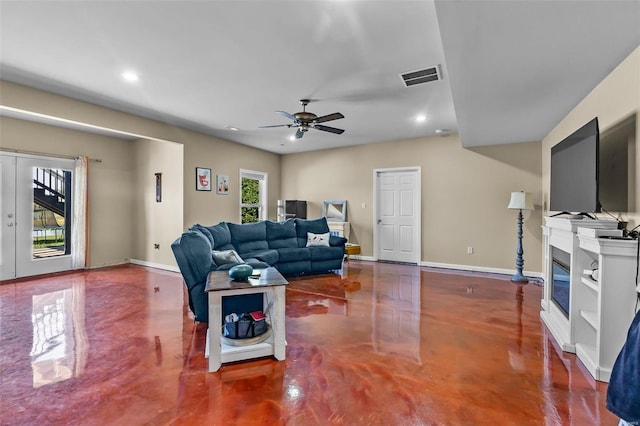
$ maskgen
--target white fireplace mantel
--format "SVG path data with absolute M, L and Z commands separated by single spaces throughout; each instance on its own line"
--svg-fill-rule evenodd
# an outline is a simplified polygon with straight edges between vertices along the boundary
M 636 297 L 634 280 L 635 276 L 637 241 L 594 237 L 593 229 L 604 230 L 615 230 L 618 222 L 609 220 L 574 219 L 547 217 L 543 229 L 545 253 L 545 275 L 543 297 L 541 301 L 541 318 L 562 350 L 575 353 L 593 377 L 601 381 L 608 381 L 614 361 L 624 342 L 628 328 L 633 318 Z M 570 255 L 569 313 L 567 317 L 552 298 L 552 256 L 553 246 Z M 596 268 L 598 273 L 592 274 Z

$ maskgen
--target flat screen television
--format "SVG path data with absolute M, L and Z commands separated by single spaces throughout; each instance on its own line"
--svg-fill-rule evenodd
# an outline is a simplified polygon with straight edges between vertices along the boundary
M 599 132 L 598 121 L 597 117 L 592 120 L 551 148 L 550 211 L 570 213 L 600 213 L 602 208 L 599 197 Z

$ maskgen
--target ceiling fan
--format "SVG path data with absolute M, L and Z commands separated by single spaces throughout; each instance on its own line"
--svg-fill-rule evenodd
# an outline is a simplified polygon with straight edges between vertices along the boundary
M 342 134 L 345 130 L 337 128 L 323 125 L 321 123 L 333 120 L 344 118 L 344 115 L 338 112 L 318 117 L 316 114 L 306 111 L 306 107 L 310 101 L 309 99 L 301 99 L 300 102 L 303 107 L 303 111 L 292 114 L 284 111 L 275 111 L 278 113 L 292 120 L 294 123 L 289 124 L 262 126 L 259 128 L 286 127 L 290 128 L 297 127 L 295 138 L 300 139 L 310 128 L 337 134 Z

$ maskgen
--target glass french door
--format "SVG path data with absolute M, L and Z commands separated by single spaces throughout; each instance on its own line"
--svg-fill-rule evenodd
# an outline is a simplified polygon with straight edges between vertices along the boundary
M 0 208 L 3 220 L 0 232 L 1 241 L 0 264 L 0 279 L 9 279 L 41 274 L 71 270 L 71 240 L 72 184 L 74 164 L 73 160 L 28 156 L 2 154 L 2 166 L 0 187 L 2 191 Z

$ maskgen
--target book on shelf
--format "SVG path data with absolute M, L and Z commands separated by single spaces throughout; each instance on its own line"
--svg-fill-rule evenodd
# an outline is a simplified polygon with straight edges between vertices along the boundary
M 253 319 L 254 321 L 258 321 L 265 320 L 266 318 L 265 314 L 263 312 L 259 311 L 253 311 L 255 312 L 251 312 L 250 315 Z

